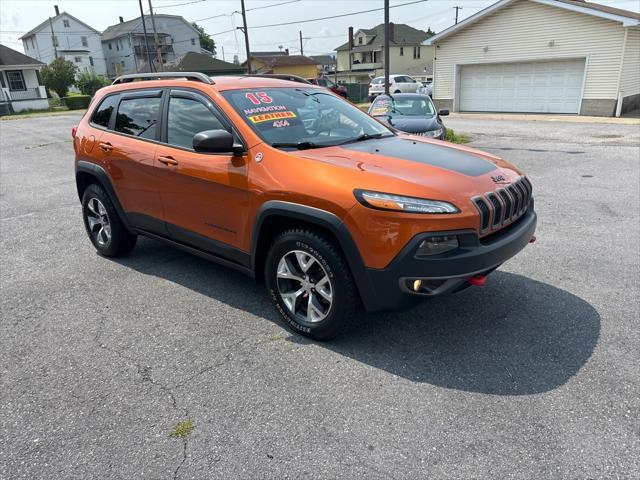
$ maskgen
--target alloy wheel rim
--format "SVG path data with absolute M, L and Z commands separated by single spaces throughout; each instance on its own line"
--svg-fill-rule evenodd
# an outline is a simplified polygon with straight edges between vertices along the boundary
M 107 245 L 111 239 L 111 226 L 109 217 L 106 209 L 101 201 L 96 198 L 92 198 L 88 201 L 87 206 L 86 215 L 90 233 L 99 245 L 103 247 Z
M 282 256 L 278 264 L 277 273 L 277 283 L 280 297 L 287 308 L 293 315 L 309 323 L 316 323 L 324 320 L 329 313 L 333 303 L 333 286 L 327 272 L 318 259 L 314 256 L 306 252 L 298 250 L 292 250 Z

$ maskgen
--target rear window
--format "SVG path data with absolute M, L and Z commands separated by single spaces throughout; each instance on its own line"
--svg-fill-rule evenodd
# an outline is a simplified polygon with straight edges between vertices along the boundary
M 91 119 L 91 123 L 108 129 L 110 119 L 113 111 L 117 104 L 119 99 L 119 95 L 112 95 L 105 98 L 100 104 L 95 111 Z
M 123 99 L 118 109 L 115 126 L 115 131 L 148 139 L 155 139 L 156 135 L 156 126 L 160 108 L 161 99 L 157 97 L 152 98 L 146 97 L 137 98 Z
M 382 84 L 384 81 L 384 77 L 379 77 L 374 79 L 370 82 L 373 84 Z

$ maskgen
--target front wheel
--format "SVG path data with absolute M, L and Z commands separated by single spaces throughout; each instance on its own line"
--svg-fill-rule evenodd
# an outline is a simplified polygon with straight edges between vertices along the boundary
M 328 340 L 338 335 L 355 315 L 357 306 L 355 286 L 349 269 L 339 249 L 331 239 L 321 234 L 303 229 L 295 229 L 284 232 L 276 238 L 270 249 L 266 262 L 266 285 L 270 296 L 276 308 L 292 330 L 318 340 Z

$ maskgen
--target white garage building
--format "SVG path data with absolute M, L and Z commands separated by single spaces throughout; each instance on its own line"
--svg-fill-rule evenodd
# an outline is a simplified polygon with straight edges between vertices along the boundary
M 580 0 L 502 0 L 428 39 L 424 44 L 435 45 L 433 98 L 439 108 L 448 108 L 454 111 L 560 113 L 611 116 L 640 108 L 640 14 Z

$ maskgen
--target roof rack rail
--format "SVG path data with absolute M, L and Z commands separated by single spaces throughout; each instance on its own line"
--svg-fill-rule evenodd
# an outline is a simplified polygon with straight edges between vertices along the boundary
M 208 76 L 199 72 L 157 72 L 153 73 L 140 73 L 123 75 L 118 77 L 113 81 L 112 85 L 114 85 L 132 82 L 139 80 L 160 80 L 170 78 L 183 78 L 189 80 L 196 81 L 212 85 L 216 83 Z
M 271 78 L 283 80 L 287 80 L 300 83 L 311 84 L 308 80 L 298 76 L 290 74 L 268 74 L 246 74 L 243 76 L 250 77 L 258 77 Z

